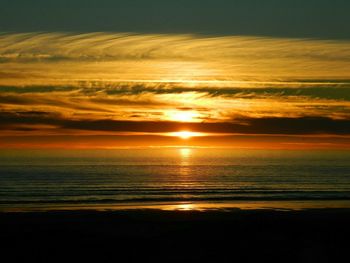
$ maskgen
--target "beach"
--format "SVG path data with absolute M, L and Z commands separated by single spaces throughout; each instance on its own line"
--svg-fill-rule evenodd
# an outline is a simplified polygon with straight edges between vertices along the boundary
M 2 250 L 2 257 L 8 259 L 3 262 L 64 262 L 68 261 L 121 262 L 245 262 L 253 260 L 259 262 L 340 262 L 342 257 L 347 255 L 348 248 L 350 209 L 309 209 L 280 211 L 275 209 L 248 209 L 229 209 L 200 211 L 196 210 L 174 210 L 144 209 L 109 211 L 65 211 L 0 213 L 0 236 L 3 241 Z

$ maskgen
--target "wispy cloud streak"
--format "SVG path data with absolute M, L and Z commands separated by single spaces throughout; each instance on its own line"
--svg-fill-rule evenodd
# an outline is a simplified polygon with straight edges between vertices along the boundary
M 192 35 L 159 35 L 113 34 L 100 33 L 79 35 L 56 33 L 49 33 L 43 34 L 34 33 L 28 34 L 0 35 L 0 60 L 4 66 L 0 72 L 2 76 L 1 84 L 14 83 L 13 79 L 22 84 L 42 84 L 46 81 L 52 83 L 101 80 L 106 81 L 192 81 L 264 81 L 284 79 L 306 79 L 349 78 L 350 64 L 350 45 L 348 41 L 335 41 L 232 36 L 224 37 L 204 37 Z

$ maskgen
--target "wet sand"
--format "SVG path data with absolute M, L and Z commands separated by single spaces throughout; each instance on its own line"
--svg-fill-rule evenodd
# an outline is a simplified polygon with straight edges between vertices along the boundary
M 264 209 L 252 210 L 229 209 L 216 211 L 170 211 L 146 209 L 145 210 L 109 211 L 60 211 L 21 213 L 0 213 L 0 235 L 2 242 L 2 258 L 7 258 L 6 262 L 50 262 L 83 261 L 106 262 L 245 262 L 253 260 L 260 262 L 340 262 L 343 256 L 348 256 L 350 229 L 350 209 L 313 209 L 294 211 L 281 211 Z

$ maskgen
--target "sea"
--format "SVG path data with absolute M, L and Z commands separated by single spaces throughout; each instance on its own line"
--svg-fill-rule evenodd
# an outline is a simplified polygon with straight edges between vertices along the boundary
M 0 211 L 16 211 L 82 209 L 122 209 L 159 207 L 188 210 L 195 209 L 213 209 L 225 207 L 270 207 L 287 208 L 294 204 L 322 207 L 350 206 L 350 151 L 302 150 L 271 150 L 192 148 L 165 148 L 116 149 L 98 150 L 83 149 L 79 150 L 0 150 Z

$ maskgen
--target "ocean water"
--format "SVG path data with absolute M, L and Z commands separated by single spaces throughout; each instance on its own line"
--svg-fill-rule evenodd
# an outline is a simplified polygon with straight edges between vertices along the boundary
M 125 204 L 176 203 L 205 202 L 227 203 L 241 201 L 258 202 L 287 201 L 350 202 L 350 151 L 281 151 L 188 148 L 155 148 L 150 149 L 88 150 L 21 150 L 1 150 L 0 155 L 0 210 L 42 207 L 70 207 L 109 206 Z

